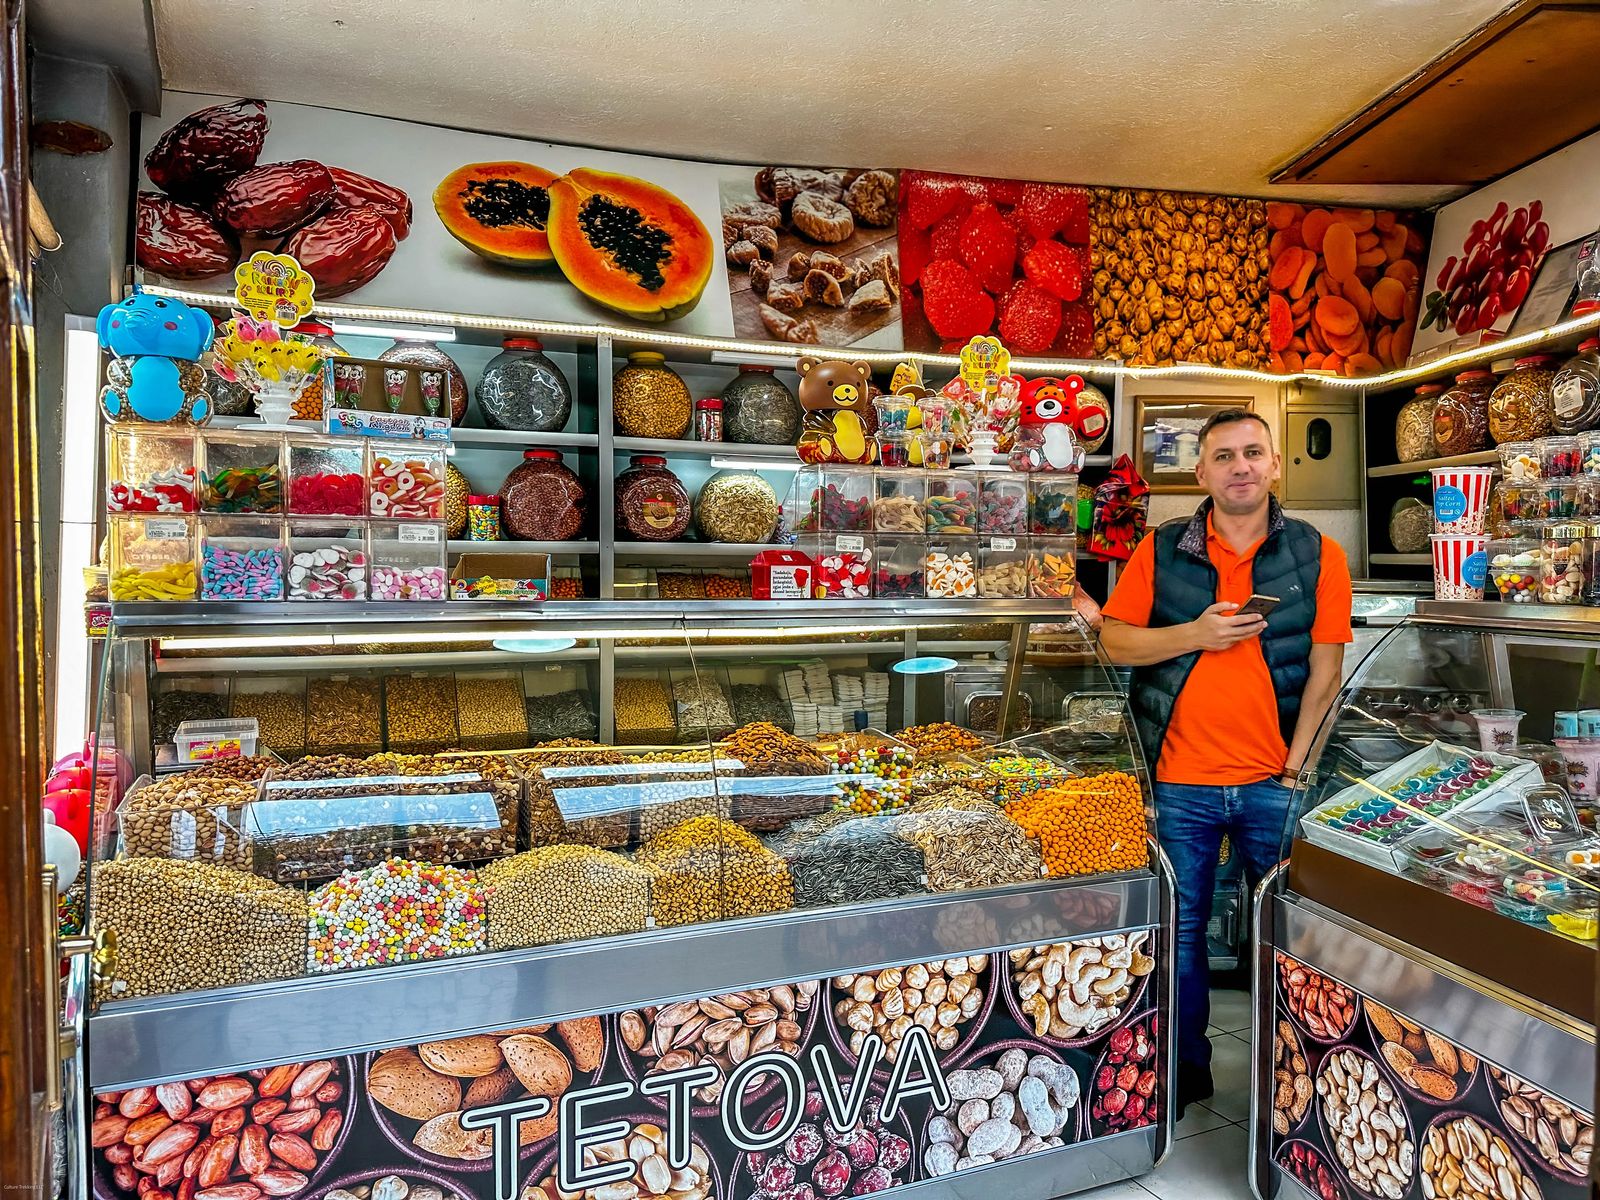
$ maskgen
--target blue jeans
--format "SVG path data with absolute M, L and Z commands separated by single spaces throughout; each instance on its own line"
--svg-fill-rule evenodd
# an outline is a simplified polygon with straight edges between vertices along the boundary
M 1210 1071 L 1211 1049 L 1206 1033 L 1209 1015 L 1209 975 L 1206 933 L 1211 914 L 1221 843 L 1224 833 L 1231 838 L 1232 853 L 1241 855 L 1245 875 L 1251 886 L 1280 861 L 1281 846 L 1293 793 L 1273 779 L 1251 784 L 1226 786 L 1155 783 L 1157 831 L 1161 845 L 1173 865 L 1177 889 L 1177 1030 L 1179 1067 L 1186 1071 Z

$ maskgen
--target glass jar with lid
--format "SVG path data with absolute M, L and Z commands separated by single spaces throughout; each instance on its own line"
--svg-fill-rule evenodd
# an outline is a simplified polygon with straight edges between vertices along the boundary
M 1431 383 L 1421 385 L 1416 389 L 1414 397 L 1402 405 L 1396 417 L 1395 434 L 1397 461 L 1403 463 L 1425 460 L 1437 456 L 1433 423 L 1436 404 L 1444 389 L 1442 384 Z
M 502 530 L 507 539 L 530 541 L 568 541 L 578 537 L 585 522 L 588 506 L 588 494 L 577 475 L 565 465 L 559 452 L 551 449 L 530 449 L 524 452 L 524 462 L 509 473 L 499 490 Z
M 682 439 L 689 428 L 692 417 L 692 397 L 682 378 L 665 364 L 665 356 L 659 352 L 638 351 L 628 354 L 628 365 L 616 374 L 612 387 L 614 420 L 617 432 L 630 437 L 666 439 Z
M 630 459 L 630 465 L 617 478 L 615 488 L 616 523 L 619 534 L 647 541 L 670 541 L 681 537 L 688 527 L 692 514 L 690 499 L 685 486 L 668 467 L 664 456 L 636 455 Z
M 1432 508 L 1415 496 L 1398 499 L 1391 510 L 1389 525 L 1390 542 L 1395 552 L 1405 554 L 1426 552 L 1429 547 L 1429 537 L 1433 528 Z
M 1585 555 L 1589 526 L 1579 523 L 1556 523 L 1545 526 L 1542 537 L 1540 595 L 1540 603 L 1571 605 L 1583 603 L 1585 592 Z
M 1542 477 L 1542 458 L 1539 443 L 1532 441 L 1504 442 L 1497 447 L 1501 465 L 1502 478 L 1505 482 L 1517 484 L 1536 482 Z
M 1552 432 L 1554 415 L 1552 388 L 1555 371 L 1555 359 L 1548 355 L 1532 355 L 1516 360 L 1512 370 L 1504 376 L 1494 388 L 1488 403 L 1489 432 L 1495 442 L 1525 440 L 1543 437 Z
M 772 366 L 740 365 L 739 374 L 722 389 L 724 441 L 737 443 L 782 445 L 795 443 L 800 429 L 802 412 L 797 399 L 784 382 L 776 377 Z
M 1469 370 L 1457 376 L 1453 385 L 1439 396 L 1434 411 L 1434 437 L 1438 455 L 1447 457 L 1480 452 L 1488 447 L 1488 398 L 1494 387 L 1494 374 L 1487 370 Z
M 502 352 L 487 364 L 477 386 L 476 397 L 485 426 L 493 429 L 538 432 L 558 432 L 566 427 L 572 408 L 572 396 L 569 383 L 556 364 L 543 353 L 542 343 L 535 337 L 514 336 L 502 339 Z
M 320 421 L 332 400 L 332 366 L 325 363 L 324 368 L 307 379 L 296 394 L 292 406 L 292 414 L 295 419 L 302 420 Z M 335 342 L 333 328 L 325 323 L 308 319 L 293 327 L 291 333 L 302 335 L 322 352 L 327 359 L 347 356 L 347 352 Z M 223 411 L 219 403 L 218 412 Z
M 1562 365 L 1553 378 L 1552 391 L 1555 430 L 1562 433 L 1578 433 L 1600 428 L 1600 337 L 1583 340 L 1575 354 Z
M 452 426 L 462 426 L 467 410 L 469 393 L 465 377 L 458 364 L 444 351 L 430 340 L 399 338 L 392 347 L 379 355 L 379 360 L 436 369 L 443 372 L 447 376 Z
M 740 543 L 767 543 L 777 527 L 780 511 L 778 500 L 771 486 L 760 475 L 750 471 L 724 470 L 715 474 L 703 485 L 695 502 L 695 520 L 704 540 L 711 542 Z

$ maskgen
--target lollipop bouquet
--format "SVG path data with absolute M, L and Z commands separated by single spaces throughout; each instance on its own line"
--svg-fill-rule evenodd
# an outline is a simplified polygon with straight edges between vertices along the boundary
M 325 352 L 301 334 L 285 333 L 274 321 L 261 321 L 236 312 L 213 345 L 213 369 L 225 380 L 244 386 L 255 395 L 258 415 L 268 424 L 283 424 L 291 418 L 295 397 L 313 376 L 325 368 Z

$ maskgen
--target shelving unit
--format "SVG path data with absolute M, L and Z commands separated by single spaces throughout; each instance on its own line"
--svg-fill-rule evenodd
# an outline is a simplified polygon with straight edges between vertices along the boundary
M 1499 461 L 1498 453 L 1493 450 L 1454 456 L 1433 458 L 1369 468 L 1366 475 L 1370 478 L 1401 477 L 1426 473 L 1436 468 L 1488 465 L 1496 465 Z

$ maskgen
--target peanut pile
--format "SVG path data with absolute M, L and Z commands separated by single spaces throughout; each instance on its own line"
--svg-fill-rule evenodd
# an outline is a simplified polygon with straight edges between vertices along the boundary
M 637 860 L 656 874 L 651 903 L 656 925 L 671 926 L 784 910 L 793 907 L 793 885 L 785 862 L 744 829 L 715 817 L 703 816 L 679 824 L 647 842 L 638 852 Z

